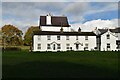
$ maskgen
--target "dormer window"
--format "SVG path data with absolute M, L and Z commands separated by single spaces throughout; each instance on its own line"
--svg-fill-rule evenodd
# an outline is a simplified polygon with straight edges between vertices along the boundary
M 106 35 L 107 39 L 110 39 L 110 35 L 108 34 Z

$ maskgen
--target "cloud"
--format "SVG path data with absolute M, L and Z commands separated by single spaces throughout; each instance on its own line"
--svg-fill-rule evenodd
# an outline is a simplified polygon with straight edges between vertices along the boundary
M 114 28 L 118 27 L 118 19 L 107 20 L 103 20 L 100 19 L 96 20 L 88 21 L 82 24 L 80 23 L 71 24 L 73 29 L 76 31 L 77 31 L 79 27 L 83 30 L 81 31 L 93 31 L 96 27 L 100 29 L 107 28 Z
M 0 1 L 0 26 L 2 26 L 2 3 Z
M 87 10 L 89 10 L 89 3 L 80 2 L 78 3 L 74 2 L 76 3 L 70 3 L 66 6 L 67 7 L 63 9 L 62 13 L 67 15 L 71 17 L 69 17 L 71 21 L 71 22 L 84 21 L 84 18 L 83 17 Z
M 4 0 L 1 2 L 118 2 L 120 0 Z
M 24 31 L 29 27 L 34 25 L 37 26 L 38 24 L 40 14 L 41 15 L 45 15 L 49 13 L 49 12 L 53 14 L 54 15 L 61 15 L 63 14 L 68 17 L 69 23 L 75 26 L 73 28 L 77 29 L 76 25 L 77 23 L 77 26 L 83 26 L 83 31 L 84 30 L 85 26 L 87 31 L 88 30 L 91 30 L 91 27 L 93 28 L 96 26 L 98 26 L 97 24 L 101 22 L 102 25 L 102 22 L 106 22 L 107 21 L 99 20 L 89 21 L 85 23 L 82 24 L 85 20 L 84 16 L 88 14 L 98 13 L 100 12 L 107 11 L 116 10 L 117 3 L 108 3 L 110 2 L 104 3 L 93 3 L 97 5 L 96 6 L 88 2 L 3 2 L 2 5 L 2 11 L 3 17 L 2 15 L 3 20 L 3 24 L 2 25 L 8 24 L 12 24 L 16 26 L 17 26 Z M 105 24 L 109 23 L 111 25 L 113 25 L 113 23 L 112 24 L 110 19 L 110 23 L 108 19 L 108 21 Z M 115 19 L 111 21 L 114 22 L 114 25 L 117 24 Z M 95 26 L 92 24 L 96 22 Z M 89 24 L 90 25 L 92 25 L 90 28 Z M 88 25 L 88 27 L 87 28 L 86 26 Z M 100 6 L 100 7 L 98 6 L 99 4 Z M 99 8 L 94 8 L 97 7 Z

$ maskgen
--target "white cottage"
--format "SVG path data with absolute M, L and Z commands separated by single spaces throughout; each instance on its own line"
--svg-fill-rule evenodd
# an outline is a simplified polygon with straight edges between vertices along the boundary
M 116 51 L 120 50 L 120 26 L 119 28 L 113 29 L 100 29 L 96 30 L 97 38 L 97 46 L 100 51 Z
M 50 14 L 46 16 L 40 16 L 40 31 L 35 31 L 33 37 L 33 51 L 65 51 L 72 50 L 76 51 L 83 50 L 81 51 L 86 50 L 94 50 L 96 47 L 96 34 L 95 34 L 92 32 L 81 32 L 81 31 L 80 27 L 77 32 L 70 32 L 70 26 L 68 22 L 67 17 L 63 16 L 51 16 Z

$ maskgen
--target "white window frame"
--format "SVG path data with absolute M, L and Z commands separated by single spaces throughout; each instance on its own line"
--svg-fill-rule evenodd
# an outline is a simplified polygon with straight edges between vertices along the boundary
M 78 40 L 78 36 L 76 36 L 76 40 Z
M 47 35 L 47 40 L 51 40 L 51 35 Z
M 88 36 L 85 36 L 85 40 L 88 40 Z
M 111 47 L 109 42 L 108 44 L 107 42 L 107 49 Z
M 37 45 L 37 49 L 40 50 L 41 48 L 41 44 L 39 42 Z
M 89 44 L 87 43 L 85 43 L 85 48 L 88 49 Z
M 60 40 L 61 38 L 61 36 L 59 34 L 57 37 L 57 40 Z
M 61 44 L 57 44 L 57 49 L 61 49 Z
M 69 40 L 69 36 L 66 36 L 66 40 Z
M 49 44 L 47 44 L 47 49 L 51 49 L 51 45 Z
M 70 44 L 68 42 L 66 45 L 66 49 L 69 50 L 70 48 Z
M 110 34 L 108 34 L 106 35 L 107 39 L 110 39 Z
M 38 37 L 38 41 L 40 41 L 41 40 L 41 36 L 39 35 Z

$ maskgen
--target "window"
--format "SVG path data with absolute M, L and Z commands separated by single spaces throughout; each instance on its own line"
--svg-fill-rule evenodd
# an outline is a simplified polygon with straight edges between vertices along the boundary
M 88 49 L 88 44 L 86 42 L 85 47 L 85 49 Z
M 76 40 L 78 40 L 78 36 L 76 36 Z
M 110 35 L 108 34 L 106 35 L 107 39 L 110 39 Z
M 85 36 L 85 40 L 88 40 L 88 36 Z
M 61 49 L 61 45 L 59 44 L 57 44 L 57 49 Z
M 47 49 L 51 49 L 50 44 L 47 44 Z
M 107 43 L 107 48 L 110 48 L 110 43 Z
M 66 40 L 69 40 L 69 36 L 66 36 Z
M 38 44 L 37 49 L 41 49 L 41 44 Z
M 51 36 L 49 34 L 47 37 L 47 40 L 51 40 Z
M 66 49 L 69 50 L 70 48 L 70 44 L 66 44 Z
M 60 36 L 57 36 L 57 40 L 60 40 Z
M 41 36 L 38 36 L 38 41 L 42 40 L 41 39 Z

